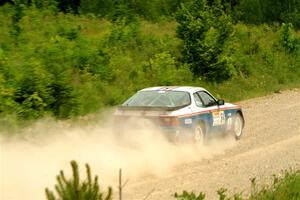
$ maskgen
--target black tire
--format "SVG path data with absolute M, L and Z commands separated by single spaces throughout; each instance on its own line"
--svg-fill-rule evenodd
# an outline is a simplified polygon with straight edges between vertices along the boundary
M 195 127 L 194 129 L 193 136 L 193 142 L 198 145 L 200 145 L 204 144 L 205 140 L 205 128 L 203 124 L 202 123 L 198 123 Z
M 239 140 L 241 137 L 243 133 L 244 121 L 242 116 L 240 115 L 242 114 L 237 113 L 234 117 L 233 123 L 232 126 L 232 133 L 236 140 Z

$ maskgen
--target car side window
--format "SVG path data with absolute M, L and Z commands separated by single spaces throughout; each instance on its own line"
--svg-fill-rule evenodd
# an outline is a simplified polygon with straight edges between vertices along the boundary
M 201 107 L 203 107 L 203 105 L 202 101 L 197 93 L 195 93 L 193 94 L 196 106 Z
M 212 106 L 217 105 L 217 104 L 213 97 L 212 97 L 207 93 L 203 91 L 199 91 L 201 92 L 197 92 L 201 98 L 203 102 L 204 106 L 209 107 L 207 106 Z

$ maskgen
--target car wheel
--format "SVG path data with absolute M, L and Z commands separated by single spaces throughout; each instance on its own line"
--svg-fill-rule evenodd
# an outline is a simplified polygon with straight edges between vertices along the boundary
M 195 130 L 194 128 L 193 140 L 195 144 L 203 144 L 205 139 L 205 129 L 203 125 L 204 124 L 199 123 L 201 124 L 196 125 Z
M 234 118 L 232 130 L 233 136 L 234 136 L 236 140 L 240 139 L 242 135 L 244 123 L 243 119 L 240 114 L 236 114 L 236 116 Z

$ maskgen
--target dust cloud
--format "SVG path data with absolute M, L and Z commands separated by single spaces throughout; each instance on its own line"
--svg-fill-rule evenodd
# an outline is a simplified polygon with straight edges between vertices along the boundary
M 100 180 L 100 184 L 106 186 L 111 185 L 116 190 L 119 168 L 123 169 L 123 179 L 129 179 L 129 184 L 136 182 L 146 176 L 162 176 L 171 175 L 174 167 L 184 163 L 195 161 L 199 161 L 204 158 L 209 158 L 214 155 L 223 153 L 226 149 L 231 148 L 235 143 L 233 139 L 229 138 L 218 141 L 214 141 L 207 145 L 202 146 L 198 146 L 187 143 L 178 143 L 170 142 L 157 128 L 145 121 L 141 120 L 129 120 L 126 124 L 126 128 L 116 131 L 115 125 L 113 120 L 102 120 L 97 123 L 88 124 L 72 123 L 67 123 L 48 119 L 44 119 L 27 128 L 20 133 L 12 137 L 5 137 L 0 135 L 0 199 L 11 200 L 22 200 L 45 199 L 44 189 L 48 186 L 52 191 L 56 182 L 55 178 L 61 168 L 67 175 L 71 173 L 70 160 L 76 160 L 81 170 L 81 177 L 85 177 L 84 164 L 89 163 L 91 167 L 93 175 L 98 175 Z

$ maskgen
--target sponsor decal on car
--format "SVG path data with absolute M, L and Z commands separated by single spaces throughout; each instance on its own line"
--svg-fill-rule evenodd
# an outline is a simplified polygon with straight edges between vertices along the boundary
M 184 123 L 187 124 L 192 124 L 192 119 L 190 118 L 188 118 L 184 120 Z
M 225 124 L 225 115 L 224 111 L 214 111 L 213 113 L 212 111 L 213 122 L 213 126 L 217 126 Z

